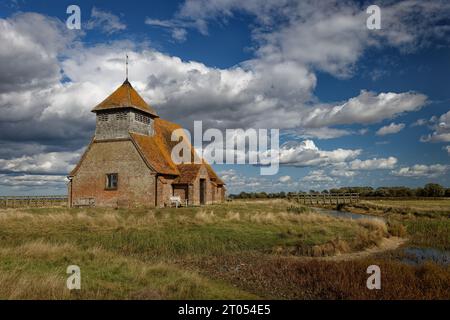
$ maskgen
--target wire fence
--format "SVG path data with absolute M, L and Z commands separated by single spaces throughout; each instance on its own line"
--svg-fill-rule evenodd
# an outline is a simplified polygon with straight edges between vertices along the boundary
M 44 207 L 66 207 L 68 204 L 68 197 L 64 195 L 56 195 L 54 196 L 0 196 L 0 208 L 18 208 L 37 207 L 35 208 Z

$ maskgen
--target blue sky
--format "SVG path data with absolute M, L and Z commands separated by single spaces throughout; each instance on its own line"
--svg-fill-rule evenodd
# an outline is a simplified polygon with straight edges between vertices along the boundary
M 380 1 L 382 30 L 367 30 L 365 23 L 368 15 L 365 11 L 371 2 L 299 1 L 114 1 L 78 1 L 82 20 L 82 30 L 68 30 L 65 25 L 67 6 L 73 1 L 33 1 L 17 0 L 0 2 L 0 42 L 5 45 L 0 51 L 0 194 L 44 194 L 65 192 L 64 175 L 76 162 L 94 132 L 94 115 L 88 111 L 123 82 L 123 57 L 127 51 L 130 56 L 130 80 L 142 95 L 162 116 L 189 128 L 194 120 L 203 120 L 206 127 L 231 128 L 279 128 L 281 132 L 281 167 L 277 176 L 260 176 L 258 167 L 247 165 L 215 165 L 216 170 L 225 178 L 230 192 L 253 191 L 307 190 L 356 185 L 384 186 L 405 185 L 413 187 L 436 181 L 450 188 L 450 49 L 448 40 L 450 31 L 450 6 L 448 1 Z

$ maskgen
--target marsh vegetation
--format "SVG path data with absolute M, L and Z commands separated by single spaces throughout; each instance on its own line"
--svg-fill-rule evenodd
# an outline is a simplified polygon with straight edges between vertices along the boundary
M 405 264 L 391 255 L 383 255 L 380 249 L 377 254 L 351 257 L 355 253 L 382 247 L 385 240 L 407 235 L 396 233 L 404 221 L 398 219 L 396 229 L 393 222 L 376 219 L 351 220 L 314 212 L 308 208 L 290 203 L 286 200 L 245 200 L 204 207 L 123 210 L 119 209 L 72 209 L 60 208 L 8 209 L 0 211 L 0 299 L 214 299 L 245 299 L 272 298 L 276 299 L 419 298 L 449 298 L 450 271 L 448 266 L 429 262 L 418 265 Z M 375 292 L 365 288 L 367 265 L 379 263 L 383 271 L 383 290 Z M 81 268 L 82 289 L 69 291 L 66 287 L 67 265 L 77 265 Z M 333 259 L 342 255 L 350 259 Z

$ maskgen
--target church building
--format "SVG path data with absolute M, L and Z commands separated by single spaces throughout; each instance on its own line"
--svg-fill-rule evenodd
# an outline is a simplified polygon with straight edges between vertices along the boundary
M 79 162 L 69 175 L 68 193 L 70 207 L 88 206 L 103 207 L 162 207 L 170 205 L 170 196 L 180 196 L 182 204 L 193 205 L 209 204 L 223 201 L 225 196 L 224 182 L 219 178 L 210 165 L 204 160 L 199 163 L 175 164 L 171 157 L 172 149 L 179 141 L 171 141 L 172 131 L 182 128 L 176 124 L 160 118 L 152 107 L 148 105 L 127 80 L 118 89 L 92 110 L 96 115 L 96 130 L 93 138 Z

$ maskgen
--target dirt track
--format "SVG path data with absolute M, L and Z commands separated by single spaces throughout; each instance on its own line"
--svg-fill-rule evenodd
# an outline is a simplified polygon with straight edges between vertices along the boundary
M 383 238 L 381 242 L 378 246 L 371 247 L 361 251 L 349 253 L 340 254 L 332 256 L 315 258 L 311 258 L 314 259 L 332 261 L 345 261 L 363 258 L 367 257 L 374 254 L 381 253 L 387 251 L 396 249 L 406 242 L 408 240 L 404 238 L 394 237 L 388 238 Z

